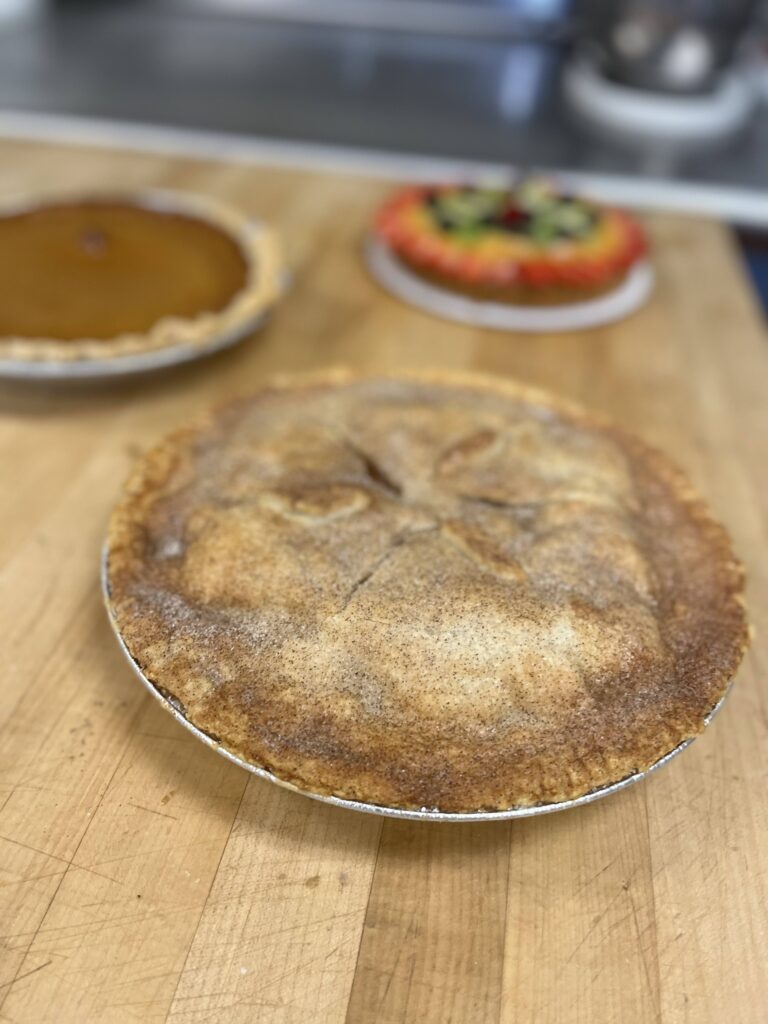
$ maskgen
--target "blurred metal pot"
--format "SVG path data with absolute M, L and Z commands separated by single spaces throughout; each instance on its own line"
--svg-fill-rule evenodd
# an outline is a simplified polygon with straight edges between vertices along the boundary
M 732 62 L 737 48 L 757 9 L 757 0 L 579 0 L 576 6 L 582 42 L 595 52 L 602 72 L 606 77 L 626 86 L 659 92 L 678 94 L 704 93 L 713 88 L 720 72 Z

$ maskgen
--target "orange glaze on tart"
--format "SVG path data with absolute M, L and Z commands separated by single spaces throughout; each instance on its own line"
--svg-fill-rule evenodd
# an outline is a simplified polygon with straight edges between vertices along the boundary
M 400 191 L 382 207 L 375 222 L 375 235 L 415 274 L 439 285 L 481 299 L 514 303 L 551 304 L 587 299 L 615 288 L 647 249 L 642 229 L 632 217 L 617 209 L 603 207 L 587 200 L 557 193 L 549 183 L 531 179 L 510 190 L 448 185 L 413 187 Z

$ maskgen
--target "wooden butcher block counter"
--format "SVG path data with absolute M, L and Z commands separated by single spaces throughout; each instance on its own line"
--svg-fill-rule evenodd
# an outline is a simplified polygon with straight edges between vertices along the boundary
M 496 333 L 443 322 L 401 305 L 370 282 L 359 260 L 362 227 L 389 186 L 382 181 L 326 173 L 8 140 L 0 143 L 0 195 L 36 187 L 157 186 L 205 192 L 273 222 L 283 234 L 294 277 L 291 291 L 263 333 L 212 359 L 128 382 L 64 386 L 0 383 L 0 651 L 0 1021 L 19 1023 L 325 1024 L 761 1024 L 768 1020 L 768 524 L 768 336 L 728 230 L 704 220 L 648 216 L 659 283 L 649 305 L 623 324 L 566 335 L 531 336 Z M 678 759 L 643 783 L 580 809 L 512 822 L 460 825 L 389 820 L 323 805 L 251 776 L 198 742 L 155 702 L 134 677 L 109 628 L 99 588 L 99 553 L 110 508 L 136 454 L 178 422 L 223 397 L 258 387 L 274 373 L 333 365 L 375 369 L 427 367 L 483 371 L 542 385 L 615 417 L 681 462 L 728 526 L 749 572 L 750 611 L 757 635 L 725 707 L 706 734 Z

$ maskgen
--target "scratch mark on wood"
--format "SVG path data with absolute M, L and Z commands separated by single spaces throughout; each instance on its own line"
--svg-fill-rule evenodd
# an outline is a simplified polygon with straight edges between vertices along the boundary
M 0 989 L 10 986 L 38 972 L 54 962 L 50 960 L 35 968 L 8 981 L 0 983 Z
M 70 861 L 57 855 L 51 854 L 32 846 L 4 835 L 0 835 L 0 839 L 41 856 L 55 860 L 65 865 L 65 869 L 70 866 Z
M 180 820 L 177 816 L 133 803 L 128 802 L 127 806 L 133 807 L 140 810 L 177 821 Z

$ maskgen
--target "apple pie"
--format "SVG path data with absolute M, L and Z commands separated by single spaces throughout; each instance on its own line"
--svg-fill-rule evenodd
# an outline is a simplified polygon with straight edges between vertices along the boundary
M 506 809 L 568 800 L 643 770 L 700 730 L 731 680 L 748 642 L 742 572 L 726 533 L 667 457 L 618 427 L 569 403 L 513 382 L 437 373 L 367 377 L 340 371 L 280 382 L 177 431 L 141 459 L 110 522 L 106 558 L 107 601 L 115 626 L 140 670 L 193 724 L 233 754 L 306 791 L 395 808 L 434 808 L 450 812 Z

